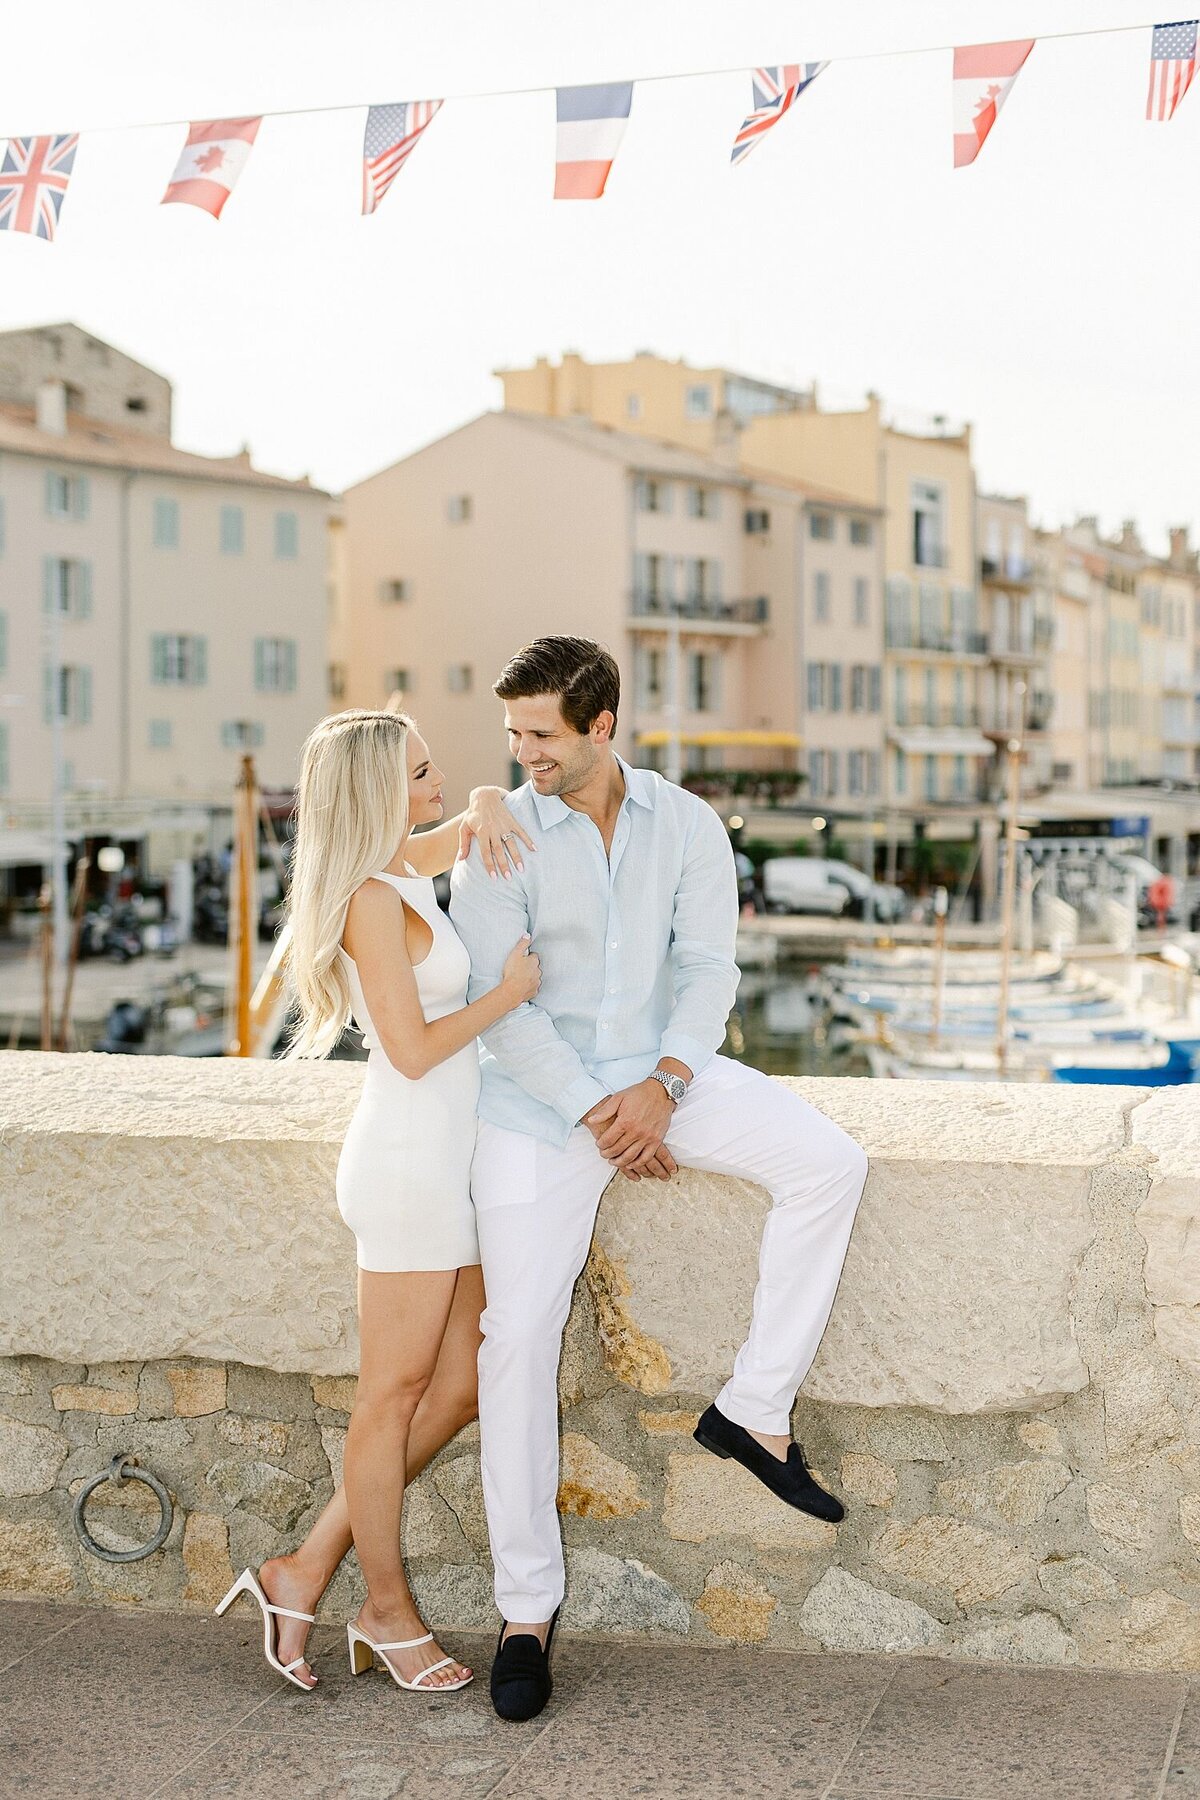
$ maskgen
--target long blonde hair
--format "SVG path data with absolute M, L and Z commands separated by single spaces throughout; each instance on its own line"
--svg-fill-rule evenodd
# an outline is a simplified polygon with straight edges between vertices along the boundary
M 349 900 L 362 883 L 392 861 L 409 831 L 407 741 L 412 719 L 392 710 L 351 709 L 324 718 L 310 734 L 303 748 L 296 811 L 297 823 L 288 908 L 291 928 L 287 970 L 298 1017 L 289 1034 L 288 1058 L 328 1056 L 351 1018 L 350 988 L 339 953 Z

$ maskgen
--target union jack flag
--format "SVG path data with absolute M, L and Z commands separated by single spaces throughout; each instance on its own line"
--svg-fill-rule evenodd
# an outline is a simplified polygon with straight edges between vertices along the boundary
M 1157 24 L 1152 33 L 1151 62 L 1146 116 L 1148 120 L 1165 121 L 1170 119 L 1191 84 L 1196 69 L 1198 20 Z
M 424 131 L 443 104 L 441 100 L 400 103 L 369 107 L 364 142 L 363 183 L 363 214 L 369 214 L 376 210 Z
M 743 123 L 736 137 L 731 153 L 731 164 L 736 165 L 744 161 L 754 147 L 790 108 L 804 90 L 826 66 L 826 61 L 801 64 L 760 67 L 752 71 L 753 109 Z
M 0 170 L 0 229 L 25 232 L 52 241 L 72 169 L 79 139 L 77 133 L 49 136 L 14 138 L 8 140 Z

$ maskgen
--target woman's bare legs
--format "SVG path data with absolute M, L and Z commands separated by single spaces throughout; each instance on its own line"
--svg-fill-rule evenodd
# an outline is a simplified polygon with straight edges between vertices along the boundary
M 473 1264 L 458 1271 L 452 1302 L 433 1374 L 419 1401 L 409 1424 L 404 1468 L 407 1482 L 411 1482 L 444 1445 L 477 1415 L 477 1358 L 480 1341 L 479 1320 L 485 1300 L 481 1268 Z M 259 1573 L 265 1591 L 272 1602 L 311 1613 L 353 1541 L 345 1485 L 340 1485 L 303 1542 L 293 1553 L 267 1561 Z M 303 1652 L 309 1629 L 302 1621 L 279 1619 L 279 1659 L 286 1663 Z M 305 1666 L 295 1672 L 302 1680 L 315 1685 L 316 1676 Z M 399 1636 L 421 1635 L 414 1631 Z

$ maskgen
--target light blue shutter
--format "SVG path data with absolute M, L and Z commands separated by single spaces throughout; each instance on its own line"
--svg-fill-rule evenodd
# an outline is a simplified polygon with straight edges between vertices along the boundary
M 54 672 L 52 665 L 46 661 L 43 665 L 43 719 L 45 724 L 49 725 L 53 723 L 55 701 Z
M 285 678 L 284 685 L 287 692 L 294 692 L 297 684 L 297 646 L 294 640 L 288 640 L 285 647 Z
M 207 639 L 203 637 L 197 637 L 192 640 L 193 644 L 193 674 L 192 679 L 193 685 L 204 685 L 207 680 Z
M 165 636 L 161 634 L 153 634 L 151 640 L 151 680 L 158 685 L 167 681 L 167 657 Z
M 254 683 L 256 690 L 261 691 L 265 688 L 265 641 L 257 637 L 254 641 Z
M 91 619 L 93 606 L 92 567 L 90 561 L 82 561 L 78 563 L 77 614 L 78 619 Z
M 76 670 L 77 691 L 76 722 L 82 725 L 90 724 L 92 716 L 92 672 L 90 667 L 81 667 Z
M 88 476 L 80 475 L 73 478 L 71 485 L 71 514 L 75 519 L 85 520 L 89 517 L 90 503 L 90 484 Z
M 57 602 L 57 576 L 58 558 L 47 555 L 43 557 L 43 593 L 42 610 L 47 615 L 51 614 Z

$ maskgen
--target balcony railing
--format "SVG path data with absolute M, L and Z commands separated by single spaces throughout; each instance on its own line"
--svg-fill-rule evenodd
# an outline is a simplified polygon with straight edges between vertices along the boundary
M 988 652 L 989 641 L 988 634 L 974 631 L 946 631 L 889 623 L 886 628 L 886 644 L 888 648 L 924 650 L 963 655 L 982 655 Z
M 927 706 L 918 704 L 897 708 L 895 722 L 898 727 L 909 727 L 947 729 L 951 728 L 970 729 L 979 727 L 980 713 L 977 706 Z
M 765 596 L 731 599 L 704 596 L 678 597 L 636 590 L 630 595 L 633 616 L 640 618 L 677 618 L 749 625 L 765 625 L 769 617 L 769 602 Z
M 1008 557 L 997 559 L 984 556 L 980 560 L 980 575 L 983 580 L 1018 585 L 1025 585 L 1032 581 L 1034 570 L 1033 564 L 1024 558 Z

